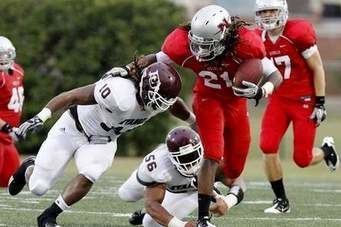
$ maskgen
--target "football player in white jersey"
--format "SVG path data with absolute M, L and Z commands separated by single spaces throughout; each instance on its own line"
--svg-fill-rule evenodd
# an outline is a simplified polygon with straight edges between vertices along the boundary
M 195 131 L 188 127 L 181 126 L 173 129 L 168 133 L 165 143 L 160 145 L 145 157 L 138 167 L 118 190 L 119 197 L 123 200 L 129 202 L 136 202 L 144 197 L 146 214 L 140 211 L 134 212 L 129 221 L 132 225 L 141 225 L 149 227 L 159 227 L 163 226 L 174 227 L 187 227 L 196 226 L 196 223 L 192 221 L 187 222 L 182 220 L 195 210 L 198 206 L 197 201 L 198 195 L 196 181 L 196 176 L 203 159 L 203 147 L 199 136 Z M 238 186 L 232 186 L 228 195 L 224 196 L 216 194 L 216 199 L 222 203 L 226 203 L 229 209 L 241 201 L 243 196 L 243 190 Z M 216 213 L 225 208 L 223 204 L 218 204 L 212 208 Z M 224 181 L 222 178 L 218 179 Z
M 71 180 L 53 204 L 42 213 L 37 219 L 39 227 L 57 226 L 56 219 L 59 214 L 81 199 L 88 193 L 92 186 L 106 170 L 110 168 L 117 148 L 117 139 L 120 134 L 144 124 L 147 120 L 159 113 L 165 111 L 172 105 L 183 106 L 172 113 L 183 120 L 194 118 L 192 114 L 178 97 L 181 87 L 181 80 L 179 74 L 171 67 L 162 63 L 156 63 L 145 68 L 139 81 L 113 75 L 112 70 L 106 73 L 98 82 L 62 93 L 50 100 L 40 113 L 20 126 L 16 131 L 18 138 L 25 138 L 28 133 L 38 129 L 55 112 L 62 109 L 68 108 L 50 130 L 46 139 L 41 146 L 36 158 L 32 157 L 25 160 L 12 177 L 9 184 L 9 193 L 14 196 L 21 191 L 26 183 L 31 193 L 40 196 L 44 195 L 55 183 L 62 173 L 69 161 L 74 158 L 79 174 Z

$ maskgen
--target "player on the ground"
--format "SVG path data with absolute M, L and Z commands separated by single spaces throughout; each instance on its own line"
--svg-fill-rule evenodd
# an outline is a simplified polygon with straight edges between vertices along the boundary
M 125 201 L 134 202 L 144 198 L 146 214 L 140 212 L 135 212 L 129 220 L 132 225 L 141 225 L 149 227 L 170 226 L 197 226 L 193 222 L 180 220 L 186 217 L 196 209 L 198 205 L 197 200 L 197 191 L 196 176 L 203 159 L 203 147 L 199 135 L 193 130 L 188 127 L 180 126 L 171 130 L 168 134 L 164 143 L 159 146 L 145 157 L 139 166 L 119 189 L 118 193 L 120 198 Z M 217 195 L 217 197 L 226 202 L 230 208 L 240 202 L 243 198 L 243 192 L 238 185 L 230 185 L 230 193 L 226 196 Z M 216 180 L 223 180 L 221 176 Z
M 78 88 L 62 93 L 50 100 L 40 113 L 31 119 L 23 123 L 15 133 L 20 138 L 25 138 L 27 134 L 42 126 L 45 121 L 50 118 L 52 114 L 61 109 L 68 108 L 51 129 L 45 141 L 41 146 L 36 158 L 29 158 L 24 161 L 14 175 L 9 185 L 9 193 L 14 196 L 21 191 L 26 183 L 31 193 L 40 196 L 44 195 L 55 183 L 62 173 L 69 161 L 74 158 L 79 174 L 71 180 L 53 204 L 42 213 L 37 219 L 39 227 L 57 226 L 56 219 L 59 214 L 84 197 L 99 178 L 111 165 L 117 148 L 117 138 L 123 133 L 133 129 L 143 124 L 152 117 L 161 112 L 165 111 L 171 106 L 179 102 L 178 95 L 181 88 L 181 80 L 179 74 L 171 67 L 163 63 L 156 63 L 144 68 L 140 81 L 114 76 L 110 70 L 103 78 L 94 84 Z M 183 116 L 189 116 L 189 110 L 183 107 L 185 113 L 173 114 L 177 116 L 182 115 L 181 119 L 186 120 Z
M 24 88 L 23 86 L 24 72 L 20 65 L 15 63 L 16 52 L 15 48 L 10 40 L 4 36 L 0 36 L 0 187 L 7 187 L 10 176 L 13 174 L 20 164 L 20 157 L 11 136 L 12 128 L 19 125 L 22 112 L 22 107 L 24 100 Z
M 294 149 L 293 158 L 295 162 L 299 167 L 303 168 L 320 162 L 324 159 L 330 170 L 333 171 L 337 168 L 339 161 L 338 156 L 335 150 L 333 138 L 329 137 L 324 138 L 321 147 L 313 147 L 316 131 L 316 127 L 326 118 L 325 101 L 325 75 L 323 66 L 316 42 L 317 40 L 314 29 L 310 23 L 302 19 L 294 19 L 288 20 L 288 10 L 286 0 L 257 0 L 255 10 L 257 24 L 263 29 L 259 33 L 266 47 L 267 56 L 272 59 L 282 73 L 283 77 L 283 82 L 276 92 L 274 92 L 269 101 L 262 123 L 260 141 L 260 147 L 264 154 L 265 158 L 265 171 L 269 180 L 275 195 L 275 199 L 272 206 L 264 211 L 267 213 L 286 213 L 290 212 L 289 202 L 284 189 L 282 169 L 278 154 L 280 142 L 291 121 L 293 125 L 294 141 Z
M 214 176 L 219 163 L 223 157 L 225 174 L 232 182 L 240 176 L 243 171 L 250 144 L 250 131 L 247 107 L 247 100 L 236 95 L 248 97 L 258 100 L 271 94 L 281 81 L 281 75 L 271 61 L 265 57 L 265 49 L 261 39 L 252 31 L 245 27 L 246 23 L 231 15 L 223 8 L 216 5 L 209 5 L 199 10 L 194 16 L 190 24 L 186 26 L 180 26 L 170 33 L 163 43 L 162 50 L 158 53 L 145 56 L 139 63 L 144 66 L 156 61 L 176 64 L 190 69 L 197 74 L 195 85 L 193 91 L 194 95 L 193 108 L 197 121 L 197 126 L 204 148 L 204 161 L 198 176 L 198 226 L 210 226 L 209 219 L 209 208 L 213 190 Z M 245 60 L 253 58 L 262 59 L 265 82 L 263 86 L 252 85 L 248 88 L 239 91 L 234 94 L 232 88 L 232 82 L 239 65 Z M 128 73 L 123 70 L 124 75 Z

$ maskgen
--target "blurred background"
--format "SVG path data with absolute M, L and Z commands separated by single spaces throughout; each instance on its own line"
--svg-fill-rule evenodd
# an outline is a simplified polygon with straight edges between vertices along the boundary
M 123 65 L 131 61 L 134 55 L 146 54 L 159 51 L 165 37 L 174 28 L 181 23 L 188 22 L 196 10 L 208 4 L 217 4 L 223 6 L 233 15 L 238 15 L 253 22 L 253 8 L 254 0 L 219 0 L 215 1 L 203 0 L 92 0 L 0 0 L 1 15 L 0 26 L 0 34 L 9 38 L 17 48 L 17 62 L 22 65 L 25 71 L 25 99 L 23 121 L 33 116 L 46 104 L 49 99 L 63 91 L 95 82 L 105 72 L 114 66 Z M 320 126 L 316 142 L 318 145 L 324 135 L 334 135 L 337 143 L 341 144 L 341 75 L 341 0 L 288 0 L 290 17 L 303 17 L 313 22 L 316 28 L 319 39 L 318 45 L 324 62 L 327 78 L 327 100 L 328 120 Z M 150 152 L 152 148 L 163 141 L 168 130 L 172 127 L 182 123 L 171 117 L 168 113 L 164 113 L 136 130 L 123 135 L 119 138 L 118 155 L 125 156 L 141 155 Z M 57 116 L 48 122 L 42 131 L 19 144 L 21 154 L 37 153 L 39 147 Z M 253 159 L 262 157 L 257 147 L 260 121 L 265 102 L 255 109 L 250 102 L 250 108 L 253 131 L 253 140 L 250 158 Z M 184 85 L 181 96 L 191 105 L 191 89 L 194 79 L 194 73 L 181 69 L 183 76 Z M 290 131 L 281 145 L 283 158 L 290 158 L 292 143 Z

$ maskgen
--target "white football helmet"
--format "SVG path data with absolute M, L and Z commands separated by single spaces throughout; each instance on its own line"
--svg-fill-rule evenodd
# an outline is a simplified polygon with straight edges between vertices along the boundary
M 0 36 L 0 71 L 7 71 L 12 68 L 16 54 L 15 48 L 12 43 L 9 39 L 3 36 Z
M 190 49 L 192 53 L 198 61 L 209 61 L 213 59 L 217 56 L 223 53 L 225 49 L 225 44 L 226 32 L 228 27 L 231 23 L 231 19 L 230 15 L 226 9 L 217 5 L 210 5 L 205 7 L 204 7 L 197 12 L 192 19 L 191 24 L 191 29 L 188 34 L 188 37 L 190 41 Z
M 199 135 L 195 131 L 188 127 L 181 126 L 173 129 L 169 132 L 166 138 L 166 143 L 170 156 L 172 162 L 180 174 L 186 177 L 192 177 L 197 174 L 198 170 L 200 169 L 203 158 L 203 147 Z
M 278 28 L 284 26 L 288 18 L 288 6 L 286 0 L 256 0 L 255 9 L 255 18 L 256 24 L 266 30 L 270 30 Z M 278 10 L 278 11 L 277 15 L 271 16 L 261 17 L 259 13 L 260 11 L 264 11 L 265 10 Z

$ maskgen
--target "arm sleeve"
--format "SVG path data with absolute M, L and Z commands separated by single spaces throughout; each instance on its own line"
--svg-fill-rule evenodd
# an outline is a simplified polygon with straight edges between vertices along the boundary
M 270 75 L 274 72 L 278 70 L 271 60 L 269 58 L 265 57 L 260 61 L 262 62 L 263 74 L 266 77 Z
M 307 21 L 303 20 L 300 20 L 292 27 L 291 32 L 293 35 L 293 41 L 296 47 L 301 52 L 303 57 L 307 58 L 311 56 L 317 49 L 316 45 L 317 41 L 317 38 L 315 30 L 312 25 L 312 24 Z

